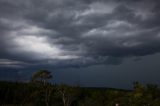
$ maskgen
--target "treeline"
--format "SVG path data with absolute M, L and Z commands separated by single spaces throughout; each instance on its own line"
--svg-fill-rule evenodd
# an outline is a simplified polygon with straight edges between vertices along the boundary
M 0 84 L 0 106 L 160 106 L 160 90 L 157 85 L 143 85 L 137 82 L 133 83 L 133 90 L 125 90 L 101 88 L 86 88 L 75 86 L 71 86 L 63 84 L 57 85 L 49 83 L 49 81 L 52 77 L 50 72 L 45 70 L 41 70 L 33 75 L 31 81 L 27 83 L 13 82 L 9 82 L 1 81 Z

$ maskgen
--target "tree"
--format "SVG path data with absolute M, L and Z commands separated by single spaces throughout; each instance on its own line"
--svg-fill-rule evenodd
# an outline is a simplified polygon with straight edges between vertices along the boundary
M 34 74 L 33 74 L 32 78 L 32 82 L 39 82 L 45 85 L 47 82 L 48 84 L 48 79 L 49 81 L 52 77 L 51 72 L 50 72 L 47 70 L 41 70 L 39 71 Z
M 134 97 L 139 98 L 143 96 L 145 89 L 145 87 L 141 84 L 139 82 L 135 82 L 133 83 L 134 87 Z
M 145 94 L 145 86 L 138 82 L 134 82 L 133 84 L 134 88 L 134 90 L 133 90 L 131 98 L 132 98 L 130 101 L 133 106 L 139 106 L 146 105 L 147 100 L 146 102 L 144 94 Z
M 32 76 L 32 82 L 37 83 L 39 83 L 42 87 L 43 89 L 42 90 L 44 91 L 44 95 L 45 101 L 46 106 L 49 106 L 50 96 L 52 92 L 53 91 L 52 86 L 48 81 L 52 78 L 51 72 L 50 72 L 47 70 L 41 70 L 39 71 Z
M 73 102 L 74 101 L 77 99 L 80 93 L 78 87 L 69 86 L 64 84 L 63 84 L 59 86 L 58 89 L 59 92 L 62 98 L 62 99 L 64 106 L 70 106 Z

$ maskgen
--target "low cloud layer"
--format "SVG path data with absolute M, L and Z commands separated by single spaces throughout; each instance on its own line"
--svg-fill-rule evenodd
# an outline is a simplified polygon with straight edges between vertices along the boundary
M 89 66 L 99 64 L 109 64 L 116 65 L 121 64 L 124 58 L 132 57 L 137 56 L 143 56 L 160 52 L 160 19 L 159 21 L 160 13 L 159 8 L 160 2 L 156 0 L 107 0 L 82 0 L 78 1 L 72 0 L 29 0 L 25 1 L 19 0 L 0 0 L 0 32 L 1 36 L 0 43 L 1 41 L 0 50 L 0 68 L 2 64 L 5 67 L 36 67 L 40 66 L 49 67 L 78 67 Z

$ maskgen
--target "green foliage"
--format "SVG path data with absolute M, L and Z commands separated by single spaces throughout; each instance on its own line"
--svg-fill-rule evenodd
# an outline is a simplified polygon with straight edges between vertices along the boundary
M 160 106 L 160 90 L 157 85 L 152 85 L 150 84 L 145 86 L 137 82 L 133 83 L 134 88 L 135 89 L 131 91 L 127 90 L 112 89 L 102 88 L 82 88 L 73 86 L 65 85 L 67 84 L 55 85 L 51 84 L 46 81 L 51 78 L 50 75 L 52 73 L 50 73 L 42 71 L 33 75 L 34 83 L 30 83 L 10 82 L 5 82 L 1 81 L 0 84 L 0 106 L 115 106 L 115 104 L 119 104 L 121 106 Z M 43 83 L 39 83 L 39 81 L 44 81 L 45 79 L 45 84 Z M 38 85 L 37 83 L 36 81 L 38 81 Z
M 44 84 L 49 80 L 52 78 L 51 72 L 50 72 L 47 70 L 40 70 L 34 74 L 33 75 L 31 81 L 34 82 L 39 82 Z
M 79 87 L 77 87 L 69 86 L 65 84 L 62 84 L 58 86 L 58 92 L 60 93 L 64 106 L 71 106 L 73 102 L 75 102 L 79 96 L 80 92 L 79 88 L 78 90 Z

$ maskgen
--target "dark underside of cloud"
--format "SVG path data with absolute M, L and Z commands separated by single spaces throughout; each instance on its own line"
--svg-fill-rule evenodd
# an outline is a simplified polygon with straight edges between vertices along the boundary
M 116 65 L 121 64 L 124 58 L 133 57 L 138 57 L 158 53 L 160 52 L 160 19 L 159 21 L 160 13 L 159 9 L 160 2 L 157 0 L 78 0 L 16 0 L 0 0 L 0 51 L 0 65 L 1 69 L 6 68 L 16 68 L 49 67 L 84 67 L 99 64 L 107 65 L 108 64 Z

